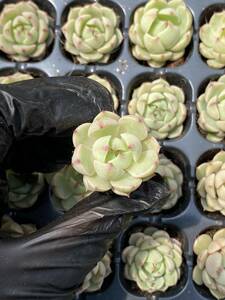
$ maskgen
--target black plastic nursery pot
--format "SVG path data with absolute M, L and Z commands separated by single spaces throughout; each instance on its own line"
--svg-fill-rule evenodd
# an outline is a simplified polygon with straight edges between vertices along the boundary
M 144 4 L 144 0 L 99 0 L 100 3 L 114 8 L 121 20 L 120 26 L 125 38 L 119 49 L 115 52 L 107 64 L 98 64 L 82 65 L 74 63 L 71 56 L 63 50 L 63 42 L 64 42 L 60 28 L 64 23 L 70 7 L 92 1 L 70 0 L 34 0 L 40 7 L 48 12 L 54 19 L 55 40 L 43 60 L 35 62 L 17 63 L 10 61 L 4 54 L 0 52 L 0 75 L 6 75 L 18 71 L 30 73 L 35 77 L 46 76 L 67 76 L 82 75 L 86 76 L 92 73 L 96 73 L 109 79 L 115 88 L 120 101 L 119 114 L 126 114 L 128 105 L 133 89 L 145 81 L 152 80 L 162 77 L 170 83 L 175 84 L 183 89 L 186 97 L 186 105 L 188 112 L 183 133 L 179 138 L 161 141 L 162 152 L 180 167 L 184 175 L 183 196 L 174 208 L 158 214 L 141 216 L 135 219 L 128 229 L 114 242 L 112 266 L 113 273 L 105 283 L 99 292 L 77 296 L 76 300 L 143 300 L 147 299 L 182 300 L 198 299 L 202 300 L 213 299 L 206 288 L 197 287 L 192 281 L 192 272 L 195 261 L 193 253 L 193 244 L 196 237 L 201 233 L 209 229 L 217 227 L 225 227 L 225 219 L 221 214 L 203 212 L 196 190 L 196 183 L 195 170 L 198 165 L 212 158 L 214 154 L 225 147 L 223 143 L 215 144 L 206 140 L 199 131 L 197 121 L 196 100 L 211 79 L 216 79 L 224 73 L 224 69 L 219 70 L 210 68 L 199 52 L 199 27 L 215 12 L 225 8 L 225 3 L 221 0 L 189 0 L 185 1 L 192 13 L 194 21 L 194 32 L 192 41 L 186 51 L 184 61 L 177 66 L 168 65 L 158 69 L 154 69 L 138 61 L 132 56 L 128 36 L 128 30 L 134 12 L 137 7 Z M 127 244 L 127 237 L 133 229 L 154 224 L 157 227 L 164 228 L 177 237 L 182 242 L 184 263 L 181 278 L 176 286 L 163 293 L 148 295 L 142 293 L 136 289 L 124 278 L 123 271 L 124 266 L 121 257 L 122 250 Z M 35 222 L 39 228 L 60 215 L 54 209 L 49 198 L 50 194 L 47 187 L 41 200 L 33 207 L 23 211 L 12 210 L 8 211 L 17 221 Z M 16 2 L 9 0 L 0 0 L 0 11 L 5 3 Z

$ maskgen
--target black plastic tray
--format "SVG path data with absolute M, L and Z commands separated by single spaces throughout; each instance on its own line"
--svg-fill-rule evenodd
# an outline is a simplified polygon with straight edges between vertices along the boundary
M 114 85 L 120 99 L 120 110 L 121 114 L 127 113 L 127 105 L 133 89 L 143 81 L 156 79 L 161 76 L 169 81 L 183 88 L 186 95 L 186 104 L 188 111 L 188 115 L 183 136 L 173 140 L 166 140 L 161 143 L 163 152 L 180 166 L 184 174 L 184 196 L 173 209 L 157 215 L 140 217 L 133 221 L 130 228 L 116 241 L 113 253 L 113 274 L 107 279 L 101 291 L 93 294 L 82 294 L 77 300 L 133 300 L 156 299 L 180 299 L 184 300 L 195 299 L 214 299 L 206 289 L 195 286 L 192 280 L 192 272 L 194 259 L 192 247 L 195 238 L 202 232 L 210 228 L 225 227 L 225 218 L 217 213 L 210 214 L 203 212 L 196 191 L 196 183 L 195 172 L 196 166 L 202 162 L 212 158 L 217 151 L 225 147 L 224 143 L 214 144 L 206 140 L 199 132 L 196 122 L 196 100 L 211 79 L 215 79 L 225 73 L 224 69 L 220 70 L 215 70 L 208 67 L 198 50 L 199 40 L 198 34 L 199 26 L 209 19 L 214 11 L 225 9 L 225 0 L 189 0 L 185 1 L 192 12 L 194 20 L 194 33 L 192 41 L 186 52 L 184 64 L 176 67 L 166 67 L 158 69 L 154 69 L 136 61 L 131 54 L 128 36 L 128 30 L 133 13 L 138 6 L 142 5 L 147 1 L 133 0 L 104 0 L 99 2 L 114 8 L 121 18 L 121 28 L 125 37 L 122 45 L 112 58 L 108 64 L 104 65 L 95 64 L 91 65 L 82 65 L 74 64 L 70 56 L 63 51 L 63 38 L 60 29 L 66 18 L 70 6 L 91 2 L 84 0 L 36 0 L 37 4 L 48 12 L 55 20 L 55 39 L 54 43 L 45 59 L 39 62 L 18 63 L 10 62 L 4 55 L 0 55 L 0 75 L 12 73 L 16 70 L 29 72 L 35 76 L 86 75 L 95 72 L 108 78 Z M 126 245 L 127 236 L 133 226 L 140 226 L 154 224 L 159 227 L 163 227 L 183 241 L 184 265 L 181 279 L 178 285 L 161 294 L 146 296 L 133 289 L 131 284 L 123 277 L 123 265 L 121 259 L 121 251 Z M 48 204 L 50 218 L 57 216 Z M 0 11 L 3 4 L 16 1 L 0 0 Z M 42 220 L 41 209 L 39 209 L 39 216 Z M 38 220 L 38 211 L 34 218 Z

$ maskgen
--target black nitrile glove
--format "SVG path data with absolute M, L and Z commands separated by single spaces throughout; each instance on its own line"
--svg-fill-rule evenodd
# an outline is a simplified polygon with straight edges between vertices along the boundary
M 127 223 L 132 215 L 151 210 L 152 207 L 164 204 L 167 195 L 167 189 L 160 180 L 155 179 L 142 184 L 138 190 L 132 193 L 130 199 L 116 195 L 111 192 L 101 193 L 95 193 L 79 203 L 70 211 L 50 224 L 30 236 L 17 239 L 0 239 L 0 299 L 4 300 L 65 299 L 71 300 L 73 291 L 81 285 L 86 275 L 104 255 L 111 242 L 121 231 Z M 4 169 L 9 168 L 19 172 L 53 172 L 70 162 L 73 149 L 72 140 L 72 133 L 75 127 L 85 122 L 89 122 L 102 110 L 112 110 L 112 99 L 105 89 L 95 82 L 85 78 L 77 77 L 65 78 L 53 78 L 37 79 L 9 85 L 0 85 L 0 156 L 1 168 L 0 191 L 0 202 L 5 200 L 7 196 L 7 183 L 4 177 Z

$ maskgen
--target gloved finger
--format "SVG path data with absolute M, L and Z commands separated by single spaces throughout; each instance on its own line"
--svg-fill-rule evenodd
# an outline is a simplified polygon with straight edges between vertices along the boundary
M 60 159 L 64 159 L 68 161 L 68 157 L 72 152 L 71 136 L 74 128 L 85 122 L 90 122 L 101 111 L 108 110 L 113 112 L 113 102 L 111 97 L 106 89 L 96 82 L 85 77 L 57 77 L 55 78 L 41 78 L 30 80 L 28 88 L 27 82 L 20 82 L 9 85 L 0 85 L 0 160 L 3 161 L 10 147 L 14 144 L 5 162 L 8 167 L 12 167 L 14 163 L 23 170 L 33 162 L 38 160 L 39 156 L 34 158 L 33 155 L 46 151 L 41 157 L 45 157 L 45 164 L 53 162 L 59 153 Z M 71 149 L 65 152 L 59 152 L 57 141 L 62 145 L 62 140 L 58 137 L 65 138 L 70 142 Z M 50 143 L 46 137 L 52 137 L 54 143 L 55 157 L 52 152 L 46 150 Z M 25 139 L 38 135 L 38 140 L 32 139 L 25 142 Z M 33 149 L 37 149 L 36 153 L 33 153 Z M 20 158 L 18 161 L 18 149 Z M 45 156 L 47 151 L 47 157 Z

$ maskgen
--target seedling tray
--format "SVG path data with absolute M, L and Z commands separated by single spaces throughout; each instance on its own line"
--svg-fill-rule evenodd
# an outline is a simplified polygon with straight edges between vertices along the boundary
M 200 25 L 210 18 L 213 12 L 225 9 L 225 4 L 224 0 L 219 1 L 215 0 L 185 0 L 193 15 L 194 23 L 194 32 L 192 41 L 185 54 L 185 62 L 178 66 L 168 66 L 157 69 L 150 68 L 146 65 L 136 61 L 132 56 L 128 37 L 128 31 L 135 9 L 146 2 L 138 0 L 101 0 L 100 3 L 114 8 L 121 20 L 121 26 L 124 36 L 124 41 L 122 45 L 107 64 L 80 65 L 73 62 L 71 56 L 63 50 L 63 38 L 60 28 L 65 21 L 70 7 L 76 5 L 83 4 L 91 2 L 84 0 L 34 0 L 38 5 L 49 13 L 55 19 L 55 41 L 45 58 L 39 62 L 18 63 L 10 62 L 1 52 L 0 59 L 0 75 L 13 73 L 17 70 L 23 72 L 29 72 L 35 76 L 62 76 L 87 75 L 94 73 L 104 76 L 110 80 L 114 86 L 120 99 L 120 106 L 119 111 L 122 115 L 127 113 L 127 106 L 133 90 L 143 82 L 161 77 L 182 88 L 185 93 L 188 113 L 184 131 L 180 138 L 161 141 L 162 151 L 182 169 L 184 175 L 183 196 L 175 207 L 168 211 L 158 214 L 137 217 L 126 231 L 122 233 L 115 243 L 113 251 L 112 275 L 105 282 L 101 290 L 97 293 L 80 295 L 76 300 L 110 300 L 179 299 L 185 300 L 196 299 L 213 299 L 206 287 L 197 287 L 192 280 L 192 272 L 195 261 L 192 248 L 195 238 L 201 233 L 213 228 L 225 227 L 225 218 L 218 213 L 209 213 L 203 212 L 196 190 L 196 184 L 195 169 L 199 164 L 212 158 L 219 149 L 225 149 L 224 143 L 215 144 L 206 140 L 199 131 L 197 124 L 196 99 L 204 90 L 209 81 L 217 78 L 225 73 L 224 69 L 216 70 L 209 67 L 199 53 L 199 38 L 198 34 Z M 184 261 L 181 279 L 176 286 L 163 293 L 151 295 L 146 295 L 135 289 L 131 282 L 127 281 L 122 274 L 124 266 L 121 259 L 121 252 L 126 245 L 129 234 L 135 228 L 140 228 L 149 225 L 154 225 L 165 229 L 174 236 L 181 240 L 183 245 Z M 59 215 L 51 206 L 42 201 L 38 210 L 29 211 L 37 223 L 41 226 Z M 27 214 L 15 211 L 10 211 L 17 218 L 25 217 Z M 17 2 L 8 0 L 0 0 L 0 11 L 5 3 Z M 43 222 L 43 214 L 46 218 Z

